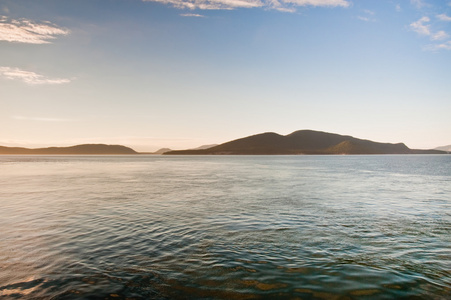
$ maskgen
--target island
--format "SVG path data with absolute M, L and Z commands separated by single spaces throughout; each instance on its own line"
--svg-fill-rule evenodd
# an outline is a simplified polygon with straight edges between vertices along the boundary
M 140 154 L 132 149 L 128 147 L 120 145 L 92 144 L 83 144 L 67 147 L 58 147 L 36 148 L 34 149 L 18 147 L 10 147 L 0 146 L 0 154 L 7 155 L 129 155 Z
M 300 155 L 302 154 L 331 155 L 348 154 L 346 155 L 381 154 L 445 154 L 446 152 L 438 150 L 421 150 L 411 149 L 402 143 L 381 143 L 368 140 L 360 139 L 350 136 L 311 130 L 300 130 L 284 136 L 273 132 L 268 132 L 254 135 L 234 140 L 206 149 L 169 151 L 162 154 L 167 155 Z

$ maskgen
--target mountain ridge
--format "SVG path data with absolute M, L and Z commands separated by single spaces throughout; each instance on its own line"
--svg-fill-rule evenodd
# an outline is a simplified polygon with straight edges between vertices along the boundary
M 312 130 L 299 130 L 286 135 L 282 135 L 272 132 L 267 132 L 253 135 L 233 140 L 217 145 L 205 145 L 194 149 L 182 150 L 171 150 L 167 148 L 160 149 L 157 153 L 148 153 L 151 154 L 178 155 L 290 155 L 313 154 L 347 154 L 351 155 L 362 154 L 445 154 L 448 152 L 436 149 L 428 150 L 409 149 L 404 143 L 383 143 L 357 138 L 351 136 Z M 0 146 L 0 155 L 124 155 L 147 154 L 137 152 L 131 148 L 121 145 L 91 144 L 83 144 L 67 147 L 28 148 Z
M 121 145 L 92 144 L 91 144 L 83 144 L 79 145 L 65 147 L 57 147 L 35 148 L 13 147 L 0 146 L 0 154 L 7 155 L 123 155 L 140 154 L 132 149 L 128 147 Z
M 270 155 L 331 154 L 442 154 L 446 152 L 435 150 L 417 150 L 408 148 L 404 143 L 383 143 L 357 138 L 351 136 L 312 130 L 298 130 L 284 136 L 273 132 L 266 132 L 230 141 L 208 149 L 198 150 L 177 150 L 164 153 L 164 155 Z

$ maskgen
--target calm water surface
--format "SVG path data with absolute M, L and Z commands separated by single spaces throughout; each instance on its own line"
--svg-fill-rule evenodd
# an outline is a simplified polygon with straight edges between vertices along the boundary
M 0 298 L 51 299 L 259 299 L 263 298 L 338 299 L 451 299 L 451 156 L 413 156 L 85 156 L 0 156 Z

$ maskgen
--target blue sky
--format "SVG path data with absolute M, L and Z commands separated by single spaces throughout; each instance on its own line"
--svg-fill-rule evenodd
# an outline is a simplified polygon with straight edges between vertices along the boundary
M 283 1 L 233 0 L 165 0 L 151 1 L 129 0 L 52 0 L 32 1 L 0 0 L 0 145 L 34 147 L 88 143 L 126 144 L 140 151 L 152 151 L 162 147 L 181 149 L 222 142 L 266 131 L 288 134 L 299 129 L 321 130 L 384 142 L 405 142 L 410 148 L 431 148 L 451 143 L 451 1 L 409 0 L 366 1 L 348 0 L 287 0 Z

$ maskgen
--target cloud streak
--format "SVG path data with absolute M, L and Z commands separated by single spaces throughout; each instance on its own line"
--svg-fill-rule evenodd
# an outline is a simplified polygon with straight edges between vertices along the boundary
M 204 15 L 189 13 L 185 13 L 187 14 L 180 14 L 180 16 L 187 17 L 192 17 L 202 18 L 206 17 Z
M 435 16 L 441 21 L 449 22 L 451 21 L 451 17 L 446 15 L 447 14 L 442 14 Z
M 423 49 L 431 51 L 444 50 L 451 50 L 451 41 L 447 41 L 440 44 L 434 44 L 428 45 Z
M 426 5 L 423 1 L 424 0 L 410 0 L 411 4 L 414 6 L 418 9 L 420 9 Z
M 367 22 L 374 22 L 377 20 L 374 18 L 375 12 L 370 10 L 365 9 L 363 12 L 367 15 L 365 16 L 357 16 L 357 19 Z
M 319 7 L 346 7 L 350 6 L 350 2 L 347 0 L 141 0 L 145 2 L 156 2 L 166 4 L 181 9 L 188 9 L 192 10 L 196 9 L 205 10 L 230 10 L 240 8 L 259 8 L 272 9 L 282 11 L 294 12 L 296 7 L 308 6 Z
M 0 19 L 0 41 L 34 44 L 49 44 L 51 39 L 52 40 L 59 36 L 63 36 L 69 34 L 69 30 L 57 26 L 49 22 L 38 23 L 25 19 L 16 20 L 1 16 Z
M 445 31 L 439 31 L 431 35 L 431 39 L 434 40 L 444 40 L 450 37 L 449 36 Z
M 11 80 L 19 80 L 30 85 L 48 85 L 63 84 L 68 83 L 72 80 L 67 79 L 57 78 L 49 78 L 43 75 L 34 72 L 22 70 L 18 68 L 4 67 L 0 67 L 0 78 L 3 78 Z

